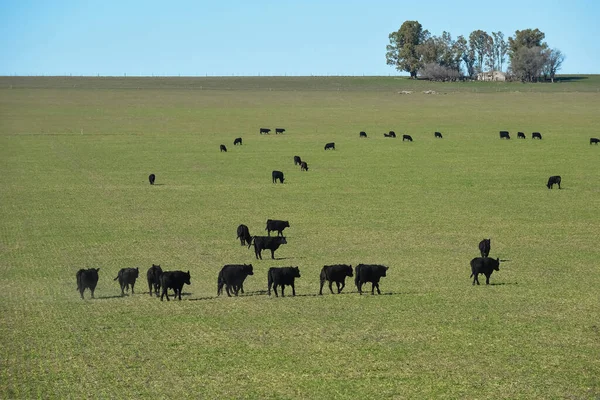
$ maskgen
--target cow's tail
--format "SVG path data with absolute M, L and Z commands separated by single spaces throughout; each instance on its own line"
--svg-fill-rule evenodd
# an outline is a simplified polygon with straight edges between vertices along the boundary
M 114 277 L 114 281 L 118 280 L 120 275 L 118 275 L 115 279 Z
M 252 245 L 254 241 L 254 237 L 251 237 L 248 243 L 248 247 L 249 249 Z
M 272 271 L 273 270 L 269 269 L 268 274 L 268 295 L 272 294 L 271 293 L 271 288 L 273 284 L 273 280 Z

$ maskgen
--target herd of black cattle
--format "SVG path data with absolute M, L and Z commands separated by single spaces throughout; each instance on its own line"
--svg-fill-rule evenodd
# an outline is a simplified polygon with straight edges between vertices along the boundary
M 380 295 L 379 280 L 386 276 L 387 266 L 372 264 L 358 264 L 353 270 L 350 264 L 323 265 L 320 275 L 320 286 L 319 295 L 322 295 L 323 285 L 328 281 L 330 292 L 334 294 L 332 286 L 335 281 L 338 295 L 344 289 L 346 277 L 354 277 L 359 294 L 362 294 L 362 285 L 368 282 L 372 283 L 371 294 L 376 290 Z M 281 245 L 288 244 L 282 230 L 290 226 L 288 221 L 268 219 L 266 225 L 267 236 L 251 236 L 248 227 L 242 223 L 237 229 L 237 236 L 242 246 L 254 247 L 256 259 L 262 259 L 262 250 L 270 250 L 272 260 L 275 252 Z M 183 284 L 191 284 L 189 271 L 162 271 L 160 265 L 154 265 L 146 272 L 150 296 L 153 292 L 163 300 L 165 296 L 169 302 L 168 290 L 172 289 L 180 301 Z M 249 264 L 231 264 L 223 266 L 218 276 L 217 296 L 221 295 L 224 287 L 228 296 L 244 293 L 243 284 L 247 276 L 253 275 L 253 266 Z M 499 271 L 500 262 L 504 260 L 490 258 L 491 239 L 484 239 L 478 244 L 481 256 L 470 260 L 472 283 L 479 285 L 478 274 L 486 275 L 486 285 L 494 271 Z M 300 277 L 299 267 L 273 267 L 268 270 L 267 279 L 268 294 L 271 295 L 271 287 L 278 297 L 277 287 L 281 287 L 281 295 L 284 296 L 284 286 L 290 286 L 295 297 L 294 279 Z M 82 299 L 85 289 L 89 289 L 93 299 L 98 280 L 99 267 L 98 268 L 80 269 L 76 274 L 77 288 Z M 122 297 L 131 285 L 132 295 L 134 292 L 134 286 L 139 274 L 139 268 L 122 268 L 115 279 L 119 281 Z M 561 176 L 551 176 L 546 186 L 550 189 L 556 184 L 560 190 Z M 301 171 L 308 171 L 308 164 L 298 156 L 294 156 L 294 165 L 301 165 Z M 283 171 L 272 171 L 272 182 L 284 182 Z M 510 139 L 510 133 L 506 131 L 499 131 L 500 139 Z M 335 150 L 335 143 L 331 142 L 324 146 L 324 150 Z M 532 139 L 542 140 L 541 132 L 532 132 Z M 396 138 L 395 131 L 389 131 L 384 137 Z M 271 130 L 267 128 L 260 128 L 259 134 L 268 134 Z M 155 174 L 149 174 L 149 181 L 152 186 L 156 178 Z M 590 138 L 590 145 L 600 143 L 599 138 Z M 403 135 L 403 141 L 414 141 L 410 135 Z M 283 134 L 285 129 L 276 127 L 275 134 Z M 242 138 L 236 138 L 233 145 L 242 145 Z M 516 136 L 520 139 L 527 138 L 523 132 L 518 132 Z M 434 138 L 444 138 L 440 132 L 434 132 Z M 358 137 L 367 138 L 366 132 L 361 131 Z M 226 152 L 226 145 L 220 145 L 220 150 Z M 276 231 L 278 235 L 271 238 L 270 233 Z

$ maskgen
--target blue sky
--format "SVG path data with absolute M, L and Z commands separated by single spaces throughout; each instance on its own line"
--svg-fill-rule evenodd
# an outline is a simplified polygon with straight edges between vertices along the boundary
M 480 29 L 489 32 L 502 31 L 507 39 L 517 30 L 538 28 L 545 33 L 548 46 L 559 49 L 567 56 L 559 73 L 570 74 L 600 73 L 600 0 L 545 1 L 507 0 L 490 1 L 456 0 L 403 1 L 373 0 L 369 1 L 287 0 L 154 1 L 16 0 L 0 0 L 0 75 L 47 75 L 156 76 L 331 75 L 396 75 L 396 70 L 385 63 L 385 47 L 389 42 L 388 35 L 407 20 L 417 20 L 435 36 L 447 30 L 453 38 Z

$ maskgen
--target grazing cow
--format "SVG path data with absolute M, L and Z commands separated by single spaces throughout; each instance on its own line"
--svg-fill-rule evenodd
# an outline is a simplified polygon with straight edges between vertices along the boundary
M 118 280 L 121 288 L 121 296 L 125 296 L 125 289 L 129 290 L 129 285 L 131 285 L 132 295 L 134 294 L 134 287 L 136 280 L 139 275 L 139 268 L 122 268 L 118 273 L 117 277 L 113 280 Z
M 302 161 L 300 156 L 294 156 L 294 165 L 300 165 L 300 164 Z
M 443 138 L 442 134 L 439 132 L 434 132 L 434 138 Z
M 277 286 L 281 286 L 281 296 L 284 297 L 284 289 L 285 285 L 291 286 L 292 290 L 293 296 L 295 296 L 295 278 L 301 277 L 298 267 L 271 267 L 268 271 L 268 295 L 271 296 L 271 288 L 272 286 L 276 297 L 278 297 Z
M 275 184 L 278 179 L 282 184 L 284 181 L 284 176 L 283 172 L 279 171 L 272 171 L 272 180 Z
M 260 132 L 258 133 L 263 134 L 269 134 L 269 133 L 271 130 L 272 129 L 264 128 L 260 128 Z
M 285 131 L 285 129 L 283 128 L 276 128 L 275 131 L 276 134 L 283 134 Z
M 359 137 L 361 138 L 365 137 L 363 138 L 367 138 L 367 136 L 366 132 L 362 131 L 360 132 L 359 133 Z
M 243 246 L 247 244 L 249 246 L 251 245 L 252 237 L 249 232 L 249 230 L 247 226 L 243 224 L 240 224 L 237 229 L 237 238 L 240 239 L 241 245 Z
M 536 139 L 536 138 L 541 140 L 542 138 L 542 136 L 540 132 L 533 132 L 532 135 L 532 139 Z
M 244 264 L 240 265 L 224 265 L 219 273 L 218 278 L 217 296 L 220 296 L 223 290 L 223 286 L 225 286 L 226 293 L 230 298 L 232 292 L 236 297 L 241 289 L 243 294 L 243 283 L 248 275 L 253 275 L 253 266 L 250 264 Z
M 264 229 L 268 231 L 268 236 L 270 236 L 270 232 L 273 231 L 278 231 L 278 236 L 283 236 L 282 232 L 286 227 L 290 227 L 289 223 L 288 221 L 278 220 L 274 220 L 268 219 L 266 223 L 266 228 Z
M 98 279 L 98 272 L 100 268 L 92 268 L 88 269 L 81 269 L 76 273 L 77 289 L 79 292 L 82 299 L 84 299 L 83 293 L 86 288 L 89 288 L 91 293 L 91 298 L 94 298 L 94 292 L 97 285 Z
M 489 253 L 491 249 L 491 238 L 487 239 L 483 239 L 479 244 L 479 249 L 482 257 L 488 257 Z
M 236 138 L 233 143 L 234 146 L 240 144 L 238 145 L 242 145 L 242 138 L 240 137 L 241 138 Z
M 301 171 L 308 171 L 308 167 L 306 162 L 302 161 L 300 165 L 301 167 Z
M 479 285 L 478 275 L 483 273 L 486 277 L 486 284 L 489 284 L 489 279 L 492 274 L 493 270 L 499 271 L 499 266 L 500 260 L 487 257 L 478 257 L 471 260 L 470 264 L 472 273 L 470 277 L 473 277 L 473 285 Z
M 163 297 L 166 296 L 168 302 L 170 300 L 167 292 L 169 288 L 173 289 L 175 293 L 175 297 L 178 297 L 181 301 L 181 294 L 184 283 L 185 284 L 191 285 L 190 279 L 191 277 L 189 271 L 185 272 L 181 271 L 165 271 L 161 276 L 161 286 L 162 290 L 161 297 L 161 301 L 163 301 Z
M 508 131 L 500 131 L 499 134 L 500 135 L 500 139 L 510 139 L 510 136 Z
M 412 137 L 409 135 L 404 134 L 403 137 L 403 141 L 407 140 L 411 142 L 413 141 Z
M 225 145 L 221 144 L 220 147 L 220 151 L 223 152 L 227 152 L 227 149 Z
M 152 296 L 153 288 L 157 298 L 159 295 L 159 291 L 161 284 L 160 278 L 163 272 L 161 266 L 153 264 L 147 271 L 147 278 L 150 296 Z
M 271 252 L 272 259 L 274 259 L 274 252 L 283 244 L 287 244 L 286 238 L 282 236 L 281 237 L 259 236 L 253 236 L 252 242 L 254 245 L 255 254 L 256 258 L 262 260 L 262 256 L 261 254 L 262 250 L 269 249 Z
M 557 184 L 559 189 L 561 189 L 560 185 L 561 181 L 561 177 L 559 176 L 550 176 L 547 185 L 548 189 L 552 189 L 554 184 Z
M 597 145 L 600 141 L 600 139 L 596 138 L 590 138 L 590 146 L 591 144 L 595 144 Z
M 520 139 L 526 139 L 526 137 L 524 133 L 522 132 L 518 132 L 517 134 L 517 138 Z
M 335 143 L 333 142 L 329 142 L 331 143 L 327 143 L 324 147 L 324 150 L 326 150 L 330 149 L 335 150 Z
M 150 174 L 149 177 L 149 183 L 152 185 L 154 185 L 155 179 L 155 177 L 156 179 L 155 174 Z
M 387 137 L 396 138 L 396 135 L 394 131 L 389 131 L 389 133 L 387 134 L 384 133 L 384 137 Z
M 322 269 L 320 275 L 320 288 L 319 295 L 322 295 L 322 291 L 325 281 L 329 281 L 329 289 L 333 295 L 332 285 L 335 281 L 337 288 L 337 292 L 339 295 L 345 286 L 345 280 L 347 276 L 352 278 L 353 274 L 352 265 L 339 264 L 341 265 L 325 265 Z
M 374 294 L 375 287 L 380 295 L 381 294 L 379 286 L 379 282 L 380 278 L 386 276 L 386 271 L 390 268 L 382 265 L 370 265 L 360 264 L 355 267 L 355 284 L 359 292 L 362 296 L 362 285 L 367 282 L 372 282 L 372 289 L 371 293 Z

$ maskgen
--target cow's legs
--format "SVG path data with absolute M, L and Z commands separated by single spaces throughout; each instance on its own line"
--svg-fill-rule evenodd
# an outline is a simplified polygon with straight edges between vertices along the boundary
M 136 283 L 132 283 L 131 286 L 131 290 L 133 296 L 134 293 L 134 284 Z
M 560 181 L 556 184 L 558 184 L 558 188 L 561 189 L 560 182 Z
M 273 286 L 273 290 L 275 294 L 276 297 L 278 297 L 277 288 L 277 284 L 274 284 Z M 282 291 L 282 297 L 283 295 L 283 289 Z
M 486 285 L 490 284 L 489 283 L 489 281 L 491 274 L 487 275 L 486 273 Z
M 273 258 L 274 260 L 274 251 L 276 250 L 271 249 L 272 260 Z
M 330 291 L 333 295 L 334 293 L 332 289 L 333 281 L 329 281 L 329 285 Z M 339 294 L 339 291 L 338 292 Z
M 379 283 L 376 283 L 375 286 L 377 290 L 378 294 L 381 294 L 380 287 L 379 288 Z
M 295 296 L 295 285 L 293 284 L 291 285 L 292 289 L 293 296 Z
M 357 284 L 357 288 L 360 295 L 362 295 L 362 282 L 360 282 Z
M 90 288 L 91 294 L 91 298 L 94 298 L 94 292 L 95 288 Z
M 336 282 L 337 284 L 338 294 L 341 293 L 341 292 L 345 286 L 345 281 L 340 282 L 342 283 L 338 282 Z
M 284 296 L 284 294 L 285 284 L 282 284 L 281 287 L 281 294 L 283 298 Z

